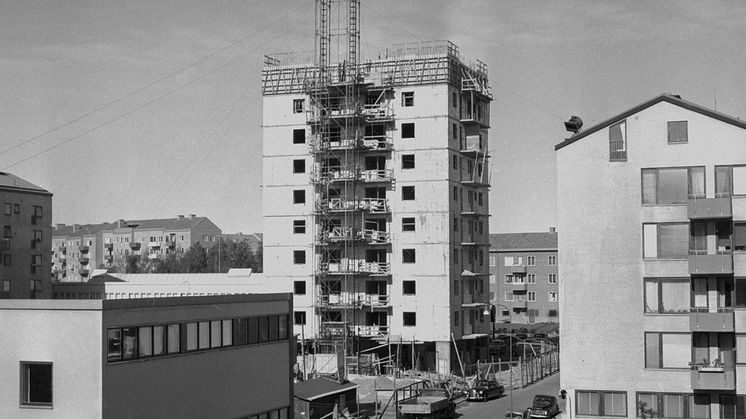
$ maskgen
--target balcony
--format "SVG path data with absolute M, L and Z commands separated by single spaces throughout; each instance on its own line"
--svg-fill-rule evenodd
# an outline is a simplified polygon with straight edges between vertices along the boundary
M 316 207 L 317 212 L 341 212 L 364 211 L 372 213 L 386 213 L 390 212 L 387 199 L 383 198 L 363 198 L 356 200 L 348 200 L 340 198 L 332 198 L 330 199 L 317 202 Z
M 109 251 L 113 250 L 113 243 L 104 243 L 104 249 L 105 249 Z
M 89 258 L 85 256 L 81 256 L 79 259 L 80 264 L 83 265 L 87 265 L 89 262 Z
M 692 275 L 705 275 L 709 274 L 713 275 L 722 274 L 733 274 L 733 259 L 732 254 L 728 251 L 724 251 L 712 254 L 706 254 L 707 251 L 691 250 L 688 258 L 689 272 Z
M 690 197 L 687 203 L 687 212 L 688 218 L 693 220 L 727 218 L 732 218 L 732 203 L 730 195 L 726 196 L 720 196 L 699 198 L 695 197 Z
M 731 308 L 721 308 L 716 312 L 710 312 L 705 308 L 692 308 L 690 314 L 690 330 L 693 332 L 734 332 L 734 314 Z
M 462 216 L 469 216 L 467 215 L 476 216 L 488 216 L 480 205 L 472 204 L 463 202 L 461 208 L 461 212 L 460 210 Z
M 82 253 L 88 253 L 90 249 L 88 245 L 82 245 L 79 247 L 79 251 Z
M 81 276 L 85 277 L 89 275 L 89 269 L 87 268 L 81 268 L 79 273 L 80 273 Z
M 380 325 L 360 325 L 354 327 L 355 334 L 362 337 L 377 337 L 379 336 L 384 337 L 389 335 L 389 327 L 386 325 L 378 326 Z
M 349 293 L 343 293 L 341 294 L 328 294 L 319 296 L 318 304 L 320 307 L 331 308 L 358 308 L 361 306 L 361 302 L 355 294 Z
M 390 273 L 390 266 L 388 262 L 367 262 L 363 260 L 356 260 L 345 260 L 338 262 L 323 262 L 318 266 L 321 273 L 336 275 L 358 274 L 375 275 L 386 275 Z
M 329 168 L 325 170 L 315 171 L 311 173 L 311 181 L 315 183 L 324 182 L 338 182 L 351 181 L 355 180 L 357 176 L 357 171 L 353 168 L 343 169 L 337 168 Z
M 151 241 L 148 243 L 148 247 L 151 248 L 159 248 L 161 247 L 161 243 L 156 241 Z
M 361 232 L 361 236 L 367 243 L 372 245 L 379 244 L 390 244 L 390 237 L 389 232 L 370 229 L 363 229 Z
M 527 269 L 526 265 L 518 265 L 514 266 L 509 266 L 505 267 L 506 271 L 510 272 L 514 274 L 523 274 L 527 273 Z
M 393 178 L 393 171 L 390 169 L 375 169 L 373 170 L 365 170 L 361 171 L 359 177 L 362 182 L 372 183 L 375 182 L 391 182 Z
M 363 108 L 363 114 L 369 122 L 383 122 L 393 120 L 393 108 L 386 102 L 381 103 L 371 104 L 365 104 Z
M 176 241 L 174 240 L 169 240 L 167 241 L 166 242 L 166 246 L 172 249 L 176 247 Z
M 362 148 L 365 150 L 374 151 L 389 151 L 393 150 L 393 142 L 391 138 L 387 136 L 383 135 L 377 136 L 363 136 Z
M 113 255 L 109 255 L 111 254 L 107 255 L 104 255 L 104 259 L 109 262 L 113 261 Z
M 379 308 L 388 308 L 390 305 L 389 295 L 368 294 L 364 294 L 360 297 L 362 297 L 362 303 L 364 306 L 368 306 L 372 309 Z
M 487 153 L 486 147 L 484 147 L 481 135 L 468 135 L 465 137 L 465 141 L 461 148 L 460 152 L 467 155 L 478 158 L 484 157 Z
M 714 366 L 694 365 L 691 374 L 691 380 L 692 390 L 697 391 L 735 391 L 736 387 L 735 376 L 735 371 L 732 367 L 730 368 L 722 366 Z
M 141 243 L 137 242 L 130 242 L 129 245 L 131 249 L 135 250 L 139 250 L 141 246 Z

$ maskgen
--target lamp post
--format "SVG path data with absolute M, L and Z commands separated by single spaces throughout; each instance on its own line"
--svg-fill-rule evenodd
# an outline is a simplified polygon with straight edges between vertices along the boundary
M 489 304 L 489 309 L 485 307 L 485 315 L 490 314 L 492 323 L 492 337 L 494 340 L 495 334 L 496 308 L 497 307 L 501 307 L 508 311 L 509 321 L 512 327 L 512 313 L 510 309 L 506 306 L 502 304 L 497 303 L 495 304 Z M 513 331 L 511 328 L 511 332 L 509 336 L 509 366 L 510 388 L 510 409 L 511 419 L 512 419 L 513 415 L 513 386 L 512 363 L 513 351 L 512 353 L 513 343 Z

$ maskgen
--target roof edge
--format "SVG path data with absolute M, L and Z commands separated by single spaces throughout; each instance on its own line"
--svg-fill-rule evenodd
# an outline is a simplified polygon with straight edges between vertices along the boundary
M 595 125 L 586 130 L 566 139 L 555 146 L 555 151 L 565 147 L 585 137 L 641 111 L 660 102 L 664 101 L 691 111 L 699 113 L 712 118 L 735 126 L 746 130 L 746 122 L 740 119 L 702 106 L 682 99 L 680 96 L 664 93 L 638 105 L 632 108 Z

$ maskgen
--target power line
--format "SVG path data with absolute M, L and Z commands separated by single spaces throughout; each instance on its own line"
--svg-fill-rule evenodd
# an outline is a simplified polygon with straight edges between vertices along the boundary
M 282 15 L 265 26 L 200 59 L 188 65 L 161 77 L 125 95 L 71 120 L 58 125 L 6 149 L 0 151 L 0 155 L 7 153 L 33 141 L 37 140 L 51 133 L 68 126 L 100 111 L 110 107 L 115 104 L 119 103 L 161 82 L 181 73 L 191 68 L 200 66 L 201 65 L 217 55 L 239 44 L 261 32 L 278 22 L 287 16 Z M 300 6 L 292 10 L 292 12 L 299 10 L 301 6 L 306 6 L 302 2 Z

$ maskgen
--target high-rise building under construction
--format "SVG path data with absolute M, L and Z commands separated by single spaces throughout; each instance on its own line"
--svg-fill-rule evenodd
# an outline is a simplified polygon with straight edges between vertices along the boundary
M 396 45 L 370 57 L 360 58 L 359 0 L 317 0 L 316 52 L 312 54 L 277 54 L 266 57 L 263 72 L 263 197 L 264 275 L 270 280 L 287 282 L 287 290 L 294 292 L 294 334 L 317 343 L 316 348 L 343 349 L 349 356 L 380 344 L 398 344 L 400 366 L 449 373 L 458 362 L 473 363 L 486 343 L 490 329 L 488 270 L 489 165 L 488 140 L 490 96 L 485 63 L 468 64 L 461 60 L 457 45 L 446 41 Z

